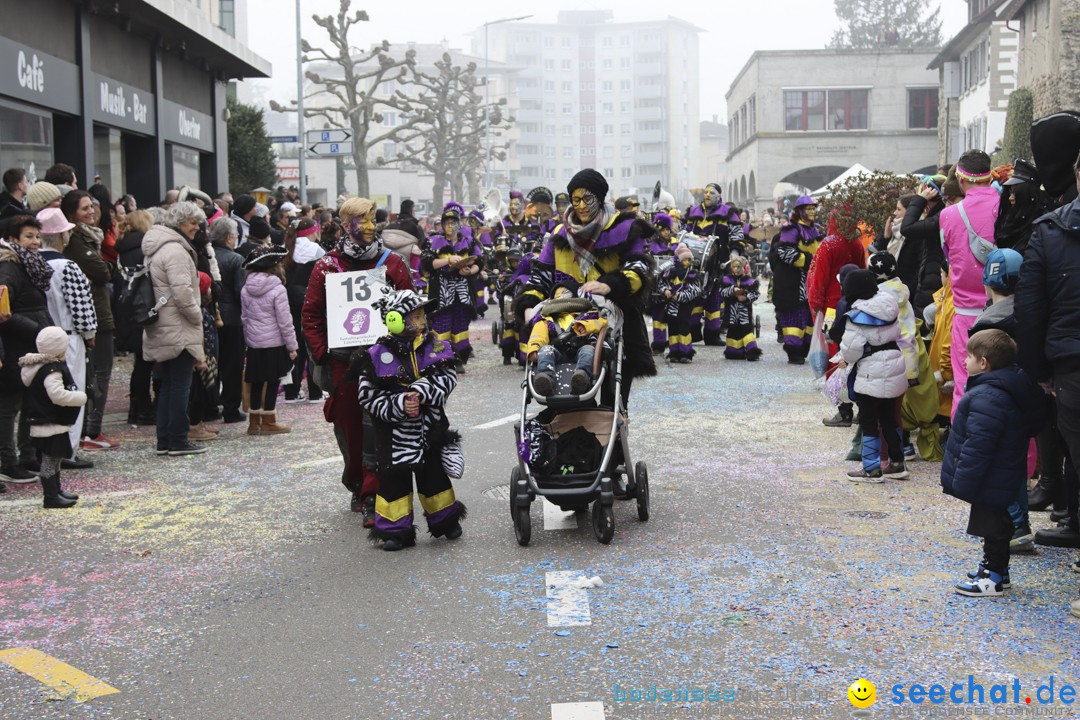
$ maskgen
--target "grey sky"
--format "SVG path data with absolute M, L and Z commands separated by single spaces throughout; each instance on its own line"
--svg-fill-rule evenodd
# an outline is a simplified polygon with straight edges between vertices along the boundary
M 832 0 L 752 0 L 744 2 L 725 0 L 714 3 L 685 0 L 620 3 L 582 1 L 564 3 L 562 7 L 576 9 L 615 9 L 615 21 L 656 19 L 670 15 L 692 22 L 701 28 L 701 119 L 717 115 L 722 120 L 727 117 L 724 95 L 733 79 L 755 49 L 823 48 L 837 25 Z M 434 43 L 446 39 L 453 48 L 469 50 L 472 34 L 482 22 L 533 13 L 538 21 L 554 21 L 559 8 L 530 11 L 527 3 L 512 3 L 484 0 L 453 4 L 440 0 L 407 0 L 403 2 L 370 2 L 354 0 L 353 9 L 365 9 L 372 20 L 355 28 L 352 37 L 355 45 L 366 47 L 377 41 Z M 256 53 L 273 62 L 274 78 L 257 83 L 256 95 L 285 101 L 295 98 L 294 5 L 290 0 L 249 0 L 249 44 Z M 326 34 L 310 20 L 312 14 L 336 14 L 339 4 L 336 0 L 301 0 L 305 39 L 320 45 Z M 961 0 L 942 0 L 945 39 L 962 29 L 966 19 L 966 3 Z

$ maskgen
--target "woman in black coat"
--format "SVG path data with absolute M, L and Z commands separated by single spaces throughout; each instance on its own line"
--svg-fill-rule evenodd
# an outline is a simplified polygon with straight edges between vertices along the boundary
M 945 260 L 940 237 L 939 215 L 945 204 L 937 189 L 931 186 L 926 186 L 916 195 L 912 196 L 899 229 L 906 242 L 920 249 L 916 286 L 911 297 L 911 303 L 917 317 L 922 317 L 923 309 L 933 303 L 933 295 L 941 286 L 940 272 Z
M 20 459 L 25 464 L 34 463 L 37 454 L 30 445 L 29 427 L 21 420 L 16 443 L 16 418 L 20 413 L 26 386 L 22 383 L 18 361 L 24 354 L 37 352 L 36 338 L 40 330 L 53 324 L 48 311 L 46 296 L 53 270 L 37 253 L 20 247 L 15 240 L 25 226 L 34 226 L 40 229 L 40 223 L 28 216 L 15 216 L 6 226 L 7 237 L 0 240 L 0 286 L 6 286 L 12 316 L 0 325 L 0 340 L 3 352 L 2 366 L 0 370 L 0 480 L 26 482 L 34 479 L 34 475 L 19 467 Z

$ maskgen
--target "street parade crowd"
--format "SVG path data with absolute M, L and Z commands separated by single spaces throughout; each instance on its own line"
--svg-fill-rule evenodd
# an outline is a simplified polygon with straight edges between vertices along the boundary
M 709 182 L 686 209 L 657 186 L 652 198 L 612 197 L 606 178 L 591 168 L 576 173 L 563 191 L 512 191 L 507 203 L 493 190 L 473 209 L 449 201 L 433 219 L 418 219 L 409 199 L 391 216 L 364 197 L 342 197 L 336 208 L 303 205 L 291 189 L 260 203 L 252 195 L 210 197 L 193 187 L 171 190 L 157 207 L 139 209 L 130 195 L 114 199 L 100 182 L 83 191 L 72 167 L 58 163 L 33 185 L 19 168 L 5 171 L 0 202 L 0 481 L 42 484 L 45 508 L 72 508 L 79 497 L 61 487 L 61 471 L 85 468 L 118 444 L 102 430 L 114 358 L 131 354 L 129 424 L 155 426 L 158 456 L 203 454 L 219 432 L 215 422 L 246 423 L 250 437 L 291 432 L 278 418 L 277 403 L 320 402 L 344 458 L 343 483 L 372 540 L 388 551 L 415 545 L 413 485 L 432 536 L 457 539 L 467 511 L 452 487 L 465 470 L 461 444 L 444 408 L 475 354 L 469 327 L 486 316 L 504 365 L 528 368 L 526 387 L 539 399 L 628 410 L 633 380 L 657 374 L 656 358 L 690 364 L 701 346 L 720 346 L 730 368 L 761 359 L 764 348 L 755 304 L 770 301 L 786 362 L 809 367 L 834 409 L 824 425 L 853 430 L 847 481 L 872 484 L 907 480 L 911 461 L 941 461 L 942 490 L 970 505 L 967 533 L 983 538 L 983 557 L 954 590 L 970 597 L 998 597 L 1010 589 L 1010 556 L 1043 545 L 1080 548 L 1080 484 L 1070 458 L 1080 457 L 1080 200 L 1080 116 L 1066 113 L 1043 127 L 1067 153 L 994 167 L 986 153 L 975 149 L 920 181 L 917 193 L 897 195 L 891 216 L 858 219 L 874 232 L 847 233 L 808 196 L 790 197 L 758 217 L 724 202 L 719 184 Z M 615 449 L 615 497 L 633 497 L 636 485 L 621 477 L 630 460 Z M 608 362 L 618 362 L 621 384 L 592 391 Z M 536 462 L 544 438 L 518 437 L 522 459 Z M 1029 513 L 1048 511 L 1058 527 L 1032 532 Z

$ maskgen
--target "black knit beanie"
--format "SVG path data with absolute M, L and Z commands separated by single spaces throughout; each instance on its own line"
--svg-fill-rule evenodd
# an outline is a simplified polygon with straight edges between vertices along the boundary
M 897 277 L 897 262 L 895 257 L 890 253 L 886 251 L 881 251 L 870 256 L 868 263 L 868 269 L 874 273 L 878 282 L 884 282 L 890 279 Z
M 575 189 L 582 188 L 593 194 L 602 202 L 606 199 L 609 188 L 608 183 L 600 173 L 593 169 L 587 168 L 576 173 L 568 184 L 567 189 L 568 193 L 572 194 Z
M 868 270 L 857 270 L 849 273 L 843 284 L 843 293 L 846 301 L 850 305 L 859 300 L 866 300 L 871 298 L 877 293 L 878 287 L 877 281 L 873 272 Z

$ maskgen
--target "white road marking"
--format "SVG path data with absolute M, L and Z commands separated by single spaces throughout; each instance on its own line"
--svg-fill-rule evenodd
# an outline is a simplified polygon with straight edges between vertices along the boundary
M 471 429 L 478 430 L 489 429 L 510 423 L 520 418 L 519 414 L 513 414 L 489 422 L 473 426 Z
M 577 702 L 575 703 L 560 703 L 551 705 L 551 720 L 605 720 L 605 714 L 603 702 Z
M 587 590 L 578 587 L 578 582 L 586 577 L 581 571 L 556 571 L 546 573 L 547 598 L 548 600 L 547 617 L 549 627 L 583 626 L 591 625 L 591 616 Z
M 565 511 L 545 498 L 542 498 L 543 507 L 544 525 L 544 530 L 558 530 L 577 529 L 578 523 L 575 513 L 571 511 Z
M 147 493 L 148 489 L 132 489 L 130 490 L 123 490 L 91 495 L 87 494 L 80 494 L 80 502 L 84 504 L 101 500 L 122 498 L 124 497 L 141 495 Z M 0 500 L 0 511 L 8 511 L 30 506 L 40 506 L 42 503 L 42 498 L 39 496 L 10 500 Z

